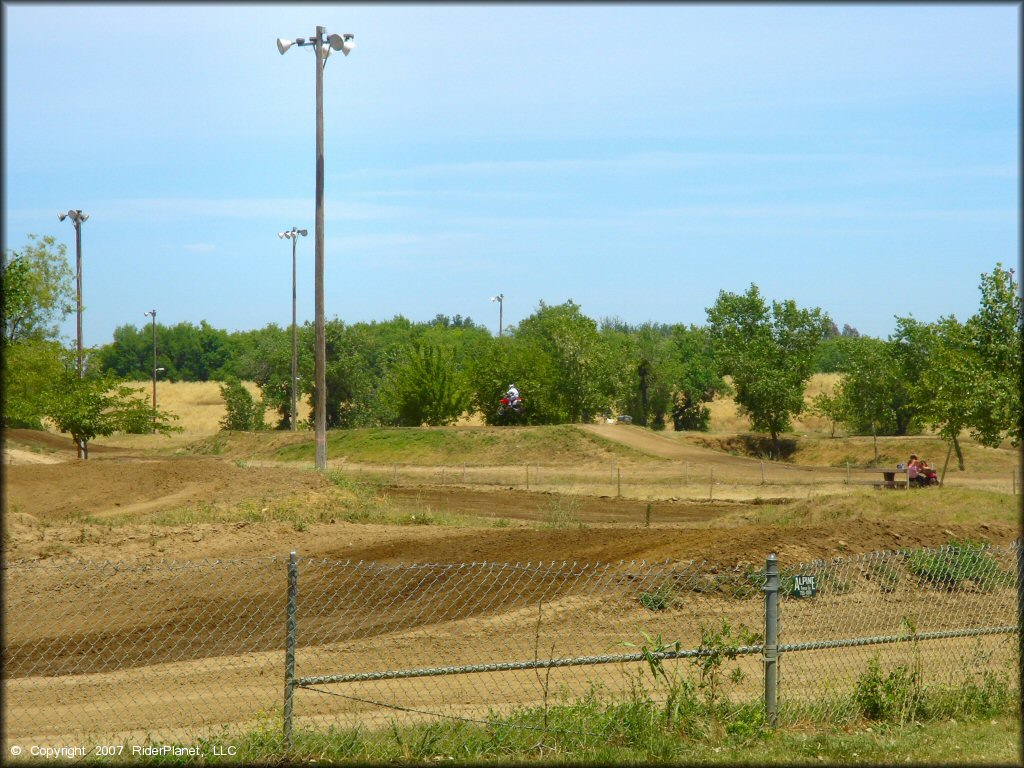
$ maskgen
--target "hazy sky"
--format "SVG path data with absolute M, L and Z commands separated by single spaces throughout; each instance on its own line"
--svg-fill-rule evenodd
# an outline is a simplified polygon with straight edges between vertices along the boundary
M 506 324 L 516 323 L 546 303 L 575 300 L 589 317 L 702 324 L 720 289 L 741 292 L 755 282 L 768 299 L 794 298 L 868 334 L 886 337 L 900 314 L 928 321 L 952 312 L 963 319 L 977 310 L 979 274 L 1019 260 L 1019 7 L 1015 5 L 370 5 L 4 4 L 4 248 L 19 249 L 31 234 L 57 236 L 74 261 L 74 228 L 55 214 L 82 208 L 86 345 L 106 344 L 119 324 L 146 325 L 144 311 L 156 307 L 160 324 L 190 321 L 236 331 L 291 322 L 291 245 L 275 234 L 294 225 L 311 231 L 299 244 L 299 321 L 313 319 L 315 64 L 309 46 L 278 54 L 274 39 L 313 36 L 317 25 L 357 38 L 352 56 L 332 55 L 324 69 L 326 314 L 349 322 L 462 314 L 497 330 L 498 308 L 489 297 L 503 291 Z M 74 317 L 62 329 L 74 337 Z

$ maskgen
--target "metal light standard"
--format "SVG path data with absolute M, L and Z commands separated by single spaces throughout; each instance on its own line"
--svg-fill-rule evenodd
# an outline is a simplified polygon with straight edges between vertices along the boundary
M 58 219 L 62 221 L 70 217 L 76 232 L 76 283 L 77 305 L 77 365 L 78 375 L 81 379 L 84 375 L 83 364 L 82 304 L 82 263 L 81 240 L 81 224 L 88 220 L 89 216 L 78 209 L 73 209 L 65 213 L 58 214 Z M 78 441 L 78 459 L 86 457 L 84 442 Z
M 156 319 L 157 311 L 153 309 L 144 313 L 144 316 L 152 316 L 152 322 L 153 354 L 152 379 L 153 395 L 152 401 L 153 405 L 153 418 L 154 426 L 153 431 L 156 432 L 155 423 L 156 425 L 157 403 L 157 354 Z
M 292 256 L 292 324 L 291 328 L 292 338 L 291 383 L 291 395 L 290 428 L 293 432 L 297 430 L 297 341 L 296 318 L 296 250 L 297 236 L 307 236 L 307 229 L 298 229 L 293 226 L 292 230 L 278 233 L 279 238 L 289 238 L 293 241 Z
M 499 293 L 499 294 L 491 298 L 491 302 L 497 301 L 499 304 L 499 337 L 502 337 L 503 327 L 503 300 L 504 298 L 503 293 Z
M 340 50 L 347 56 L 355 46 L 352 34 L 334 34 L 326 36 L 324 27 L 317 25 L 315 38 L 308 40 L 301 38 L 291 41 L 279 38 L 276 45 L 282 56 L 292 45 L 313 46 L 315 55 L 316 77 L 316 162 L 315 243 L 315 322 L 316 332 L 314 406 L 315 441 L 315 467 L 319 470 L 326 470 L 326 393 L 325 372 L 326 362 L 324 318 L 323 279 L 324 262 L 323 258 L 324 234 L 323 194 L 324 187 L 323 134 L 323 67 L 332 50 Z
M 156 392 L 155 381 L 159 373 L 167 371 L 164 367 L 155 368 L 154 375 L 154 396 L 153 400 L 154 426 L 154 434 L 156 431 L 155 425 L 156 423 L 156 417 L 157 407 Z

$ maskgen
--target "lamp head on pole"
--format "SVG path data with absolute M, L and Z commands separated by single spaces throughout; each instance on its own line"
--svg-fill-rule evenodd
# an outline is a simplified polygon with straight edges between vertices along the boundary
M 327 39 L 331 48 L 335 50 L 340 50 L 346 57 L 356 46 L 354 40 L 354 34 L 346 33 L 341 35 L 335 34 L 329 35 Z
M 277 47 L 279 51 L 282 55 L 291 47 L 295 44 L 295 41 L 285 40 L 287 39 L 277 38 Z
M 89 219 L 89 215 L 84 213 L 78 209 L 72 209 L 65 213 L 58 213 L 58 220 L 63 221 L 67 218 L 71 218 L 72 222 L 77 226 L 81 223 Z

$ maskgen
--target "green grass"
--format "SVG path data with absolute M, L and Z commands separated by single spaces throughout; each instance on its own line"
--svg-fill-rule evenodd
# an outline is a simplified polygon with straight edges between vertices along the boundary
M 986 552 L 983 544 L 971 542 L 951 542 L 947 547 L 930 551 L 914 551 L 908 554 L 908 567 L 923 582 L 940 589 L 955 589 L 965 582 L 970 582 L 980 589 L 989 591 L 1000 585 L 1009 583 L 1008 579 L 1011 575 L 1000 568 L 998 562 Z
M 243 522 L 258 524 L 289 523 L 298 531 L 306 531 L 311 524 L 346 522 L 350 523 L 407 526 L 445 526 L 466 528 L 509 527 L 510 520 L 459 514 L 436 509 L 418 499 L 394 500 L 383 494 L 379 485 L 351 478 L 338 471 L 328 471 L 327 476 L 333 486 L 316 496 L 298 495 L 244 500 L 232 503 L 200 502 L 154 513 L 145 520 L 153 525 L 172 527 L 199 524 L 234 523 Z M 140 519 L 136 512 L 100 518 L 86 514 L 75 519 L 78 524 L 108 527 L 139 524 Z
M 283 748 L 280 716 L 266 717 L 263 726 L 236 736 L 223 735 L 200 741 L 208 763 L 266 761 L 333 763 L 556 763 L 813 764 L 1010 763 L 1019 761 L 1019 722 L 1013 693 L 1002 683 L 997 697 L 960 707 L 950 715 L 943 702 L 964 701 L 962 689 L 925 690 L 919 699 L 923 707 L 932 707 L 931 719 L 899 722 L 890 711 L 883 718 L 858 717 L 839 723 L 810 719 L 776 728 L 768 727 L 761 703 L 710 702 L 691 684 L 660 689 L 658 697 L 639 680 L 628 694 L 611 699 L 597 689 L 575 701 L 554 701 L 545 706 L 524 707 L 505 713 L 493 711 L 476 720 L 439 719 L 412 725 L 392 724 L 379 730 L 296 727 L 291 751 Z M 236 748 L 236 756 L 210 757 L 213 746 Z M 181 758 L 165 758 L 154 762 L 182 764 Z
M 438 429 L 422 428 L 369 428 L 329 431 L 327 453 L 332 457 L 344 456 L 350 462 L 373 463 L 398 463 L 436 465 L 469 463 L 475 465 L 502 465 L 510 463 L 574 464 L 583 461 L 603 461 L 610 458 L 648 460 L 652 458 L 619 444 L 582 431 L 571 425 L 544 426 L 509 428 L 495 427 Z M 273 457 L 282 460 L 309 461 L 314 458 L 314 445 L 310 441 L 278 447 Z
M 801 499 L 785 504 L 762 504 L 743 514 L 753 524 L 783 527 L 813 523 L 831 523 L 863 519 L 892 521 L 897 520 L 919 521 L 924 520 L 945 524 L 970 524 L 979 522 L 1016 524 L 1019 517 L 1019 497 L 986 490 L 948 487 L 940 489 L 917 490 L 904 492 L 857 489 L 849 493 L 816 496 L 812 499 Z

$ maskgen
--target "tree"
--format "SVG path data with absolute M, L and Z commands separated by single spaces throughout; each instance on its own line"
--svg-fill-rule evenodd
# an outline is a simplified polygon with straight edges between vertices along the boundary
M 73 274 L 66 257 L 66 247 L 51 236 L 45 236 L 40 239 L 30 233 L 30 242 L 19 251 L 5 251 L 2 268 L 3 282 L 3 337 L 6 344 L 26 339 L 55 339 L 58 333 L 57 324 L 74 310 Z
M 981 301 L 979 312 L 966 321 L 966 330 L 972 346 L 978 356 L 972 390 L 972 416 L 970 421 L 973 436 L 984 445 L 994 447 L 1007 438 L 1016 446 L 1021 438 L 1022 378 L 1024 371 L 1021 342 L 1021 331 L 1024 315 L 1019 288 L 1012 269 L 1006 270 L 999 263 L 991 273 L 983 273 L 980 281 Z
M 779 455 L 778 435 L 790 428 L 790 417 L 800 413 L 804 406 L 804 388 L 813 371 L 814 350 L 829 331 L 831 320 L 818 309 L 799 309 L 793 301 L 773 302 L 770 312 L 756 285 L 752 284 L 744 295 L 721 291 L 715 305 L 707 309 L 709 328 L 723 372 L 732 376 L 736 399 L 741 411 L 750 417 L 753 429 L 770 433 L 775 453 Z
M 582 314 L 579 306 L 570 299 L 565 304 L 550 306 L 541 301 L 537 311 L 521 322 L 514 332 L 514 337 L 534 344 L 547 355 L 556 375 L 550 380 L 543 395 L 556 410 L 565 415 L 563 420 L 573 422 L 589 421 L 593 414 L 604 410 L 605 398 L 602 393 L 606 389 L 601 379 L 605 366 L 596 322 Z M 529 390 L 520 385 L 529 404 Z
M 57 339 L 57 323 L 72 311 L 71 271 L 66 261 L 64 245 L 58 245 L 52 237 L 37 238 L 29 234 L 30 243 L 19 251 L 5 251 L 0 262 L 0 284 L 2 288 L 3 308 L 2 360 L 3 424 L 7 426 L 41 429 L 46 409 L 46 395 L 60 378 L 63 367 L 63 351 Z
M 843 420 L 844 415 L 842 399 L 836 393 L 821 393 L 814 398 L 808 410 L 813 414 L 826 419 L 830 425 L 830 437 L 835 438 L 835 426 Z
M 522 423 L 539 424 L 563 423 L 569 418 L 557 393 L 557 371 L 551 358 L 535 339 L 504 336 L 500 338 L 491 338 L 477 349 L 477 354 L 467 365 L 471 407 L 483 414 L 486 424 L 503 423 L 496 414 L 498 403 L 510 383 L 515 383 L 521 392 L 526 405 L 521 419 Z
M 710 423 L 710 412 L 705 403 L 711 402 L 718 393 L 727 393 L 732 390 L 717 372 L 711 336 L 707 328 L 692 326 L 687 328 L 680 325 L 673 328 L 672 339 L 680 365 L 677 370 L 672 411 L 673 426 L 675 430 L 708 431 Z
M 629 414 L 636 425 L 660 429 L 665 428 L 665 420 L 674 403 L 673 396 L 680 374 L 681 363 L 671 335 L 671 326 L 648 323 L 635 327 L 603 320 L 600 335 L 601 357 L 605 369 L 596 378 L 605 386 L 604 398 L 615 404 L 620 412 Z
M 48 340 L 24 339 L 6 346 L 3 358 L 3 393 L 4 397 L 3 422 L 4 427 L 16 427 L 43 430 L 42 420 L 47 410 L 47 397 L 55 382 L 61 380 L 63 368 L 63 350 L 59 342 Z
M 931 327 L 927 362 L 921 377 L 921 386 L 925 394 L 922 414 L 927 423 L 949 442 L 951 451 L 956 450 L 959 469 L 964 470 L 964 460 L 958 437 L 963 429 L 969 428 L 973 437 L 984 446 L 995 447 L 1008 438 L 1014 446 L 1019 443 L 1021 434 L 1021 380 L 1024 370 L 1021 354 L 1022 303 L 1013 270 L 1006 270 L 998 263 L 992 273 L 982 273 L 979 289 L 982 295 L 979 311 L 962 324 L 952 316 L 942 318 Z
M 928 343 L 929 363 L 922 375 L 919 390 L 925 394 L 920 412 L 925 422 L 949 443 L 950 451 L 955 450 L 960 471 L 966 468 L 958 435 L 970 424 L 975 404 L 975 381 L 978 369 L 977 352 L 972 344 L 968 329 L 953 316 L 940 318 L 930 329 L 932 333 Z
M 469 395 L 461 369 L 456 365 L 454 350 L 450 346 L 433 343 L 417 342 L 407 347 L 403 356 L 391 369 L 389 379 L 378 394 L 398 414 L 393 422 L 400 426 L 439 426 L 454 423 L 465 411 L 469 404 Z
M 99 436 L 107 436 L 116 432 L 137 433 L 158 432 L 164 434 L 181 429 L 171 424 L 178 416 L 160 410 L 154 415 L 151 402 L 145 397 L 143 389 L 134 388 L 108 374 L 91 374 L 84 377 L 78 377 L 74 353 L 64 349 L 62 369 L 57 380 L 45 395 L 45 415 L 51 419 L 60 431 L 69 433 L 74 441 L 84 446 L 84 458 L 88 459 L 88 442 Z
M 228 431 L 256 431 L 264 429 L 264 420 L 265 406 L 262 400 L 255 400 L 246 388 L 235 378 L 229 377 L 227 381 L 221 384 L 219 388 L 225 403 L 226 412 L 220 423 L 221 429 Z
M 153 360 L 152 353 L 152 338 L 150 334 L 131 325 L 126 324 L 117 327 L 114 332 L 112 343 L 101 346 L 96 352 L 95 357 L 101 369 L 116 376 L 132 380 L 144 380 L 152 375 Z M 172 377 L 166 377 L 169 381 Z

